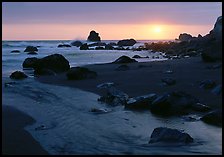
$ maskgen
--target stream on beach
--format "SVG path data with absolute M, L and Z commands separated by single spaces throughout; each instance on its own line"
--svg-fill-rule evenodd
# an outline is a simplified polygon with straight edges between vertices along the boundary
M 182 117 L 177 117 L 165 118 L 152 115 L 150 111 L 133 111 L 124 109 L 124 106 L 118 106 L 114 107 L 98 102 L 99 95 L 75 88 L 45 84 L 39 82 L 35 80 L 31 72 L 25 71 L 29 76 L 27 79 L 17 81 L 9 79 L 9 76 L 13 71 L 18 70 L 22 71 L 22 62 L 29 56 L 23 53 L 17 54 L 11 54 L 10 52 L 13 48 L 3 46 L 2 67 L 2 104 L 14 107 L 24 112 L 32 117 L 37 121 L 33 124 L 25 127 L 25 128 L 43 148 L 53 155 L 64 154 L 108 154 L 112 155 L 121 154 L 187 154 L 191 155 L 196 154 L 222 154 L 222 128 L 210 125 L 200 121 L 187 121 Z M 148 144 L 151 134 L 156 127 L 168 127 L 183 130 L 194 138 L 194 142 L 187 145 L 157 145 Z M 97 50 L 95 57 L 93 51 L 89 56 L 87 51 L 83 51 L 83 54 L 75 49 L 64 49 L 65 57 L 70 61 L 72 65 L 83 65 L 93 63 L 93 58 L 101 55 L 99 62 L 108 62 L 117 58 L 123 54 L 128 54 L 133 57 L 134 52 L 129 53 L 125 51 L 116 54 L 112 53 L 108 56 L 100 54 Z M 38 58 L 49 54 L 43 53 L 48 49 L 49 53 L 56 52 L 60 53 L 62 49 L 50 49 L 43 46 L 38 52 Z M 90 111 L 93 107 L 107 110 L 107 113 L 98 114 Z M 137 52 L 143 55 L 150 54 L 147 52 Z M 18 45 L 17 49 L 23 49 L 27 46 L 19 47 Z M 10 82 L 11 84 L 4 86 Z

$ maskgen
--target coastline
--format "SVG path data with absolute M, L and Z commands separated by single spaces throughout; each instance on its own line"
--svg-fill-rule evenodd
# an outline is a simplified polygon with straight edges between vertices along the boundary
M 5 105 L 2 105 L 2 154 L 5 155 L 49 155 L 49 153 L 45 150 L 42 147 L 24 128 L 25 126 L 33 124 L 35 122 L 34 119 L 22 112 L 18 110 L 13 107 Z
M 62 73 L 55 76 L 41 76 L 35 79 L 40 82 L 49 84 L 66 86 L 71 87 L 78 88 L 82 90 L 102 95 L 101 91 L 97 89 L 97 85 L 107 82 L 114 82 L 116 87 L 129 95 L 129 97 L 132 97 L 144 95 L 152 93 L 158 94 L 162 94 L 166 92 L 179 91 L 183 91 L 198 98 L 202 103 L 207 105 L 213 108 L 222 108 L 222 94 L 216 95 L 210 91 L 212 90 L 200 88 L 200 82 L 207 79 L 215 81 L 216 84 L 222 84 L 222 68 L 212 69 L 208 68 L 219 63 L 204 63 L 200 57 L 192 57 L 188 58 L 163 61 L 143 62 L 134 63 L 126 64 L 130 69 L 125 71 L 119 71 L 115 69 L 124 64 L 112 64 L 108 63 L 104 64 L 96 64 L 83 66 L 93 71 L 97 72 L 98 76 L 94 79 L 78 80 L 67 80 L 66 73 Z M 176 80 L 176 84 L 171 86 L 163 85 L 161 78 L 173 78 Z M 172 74 L 164 73 L 168 70 L 174 71 Z

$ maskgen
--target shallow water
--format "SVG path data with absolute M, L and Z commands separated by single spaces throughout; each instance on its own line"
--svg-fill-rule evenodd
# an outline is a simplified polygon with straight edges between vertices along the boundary
M 11 47 L 3 44 L 2 67 L 2 99 L 3 105 L 10 105 L 26 113 L 35 119 L 36 123 L 25 128 L 50 154 L 222 154 L 222 128 L 217 127 L 206 124 L 201 121 L 189 122 L 180 117 L 168 118 L 157 117 L 151 114 L 150 111 L 136 112 L 124 109 L 123 106 L 111 107 L 105 104 L 99 103 L 97 100 L 99 96 L 93 93 L 88 92 L 73 88 L 45 84 L 35 81 L 32 75 L 29 71 L 24 71 L 29 75 L 28 79 L 17 81 L 10 80 L 9 75 L 16 70 L 22 70 L 22 64 L 26 57 L 32 57 L 23 52 L 27 45 L 40 45 L 37 57 L 42 57 L 50 54 L 57 53 L 63 54 L 69 61 L 71 66 L 77 66 L 96 63 L 105 63 L 113 61 L 122 55 L 127 55 L 131 57 L 136 54 L 143 56 L 149 55 L 149 59 L 141 60 L 138 61 L 152 61 L 152 55 L 156 55 L 147 51 L 138 52 L 128 51 L 105 51 L 101 50 L 79 51 L 76 47 L 68 48 L 56 48 L 60 41 L 52 42 L 23 42 L 11 43 Z M 170 127 L 184 130 L 188 133 L 195 139 L 194 143 L 185 146 L 177 145 L 152 145 L 148 144 L 152 130 L 157 127 Z M 98 114 L 90 112 L 91 108 L 99 108 L 108 109 L 109 113 Z M 22 52 L 18 54 L 9 53 L 16 48 Z M 6 87 L 5 82 L 16 82 Z M 161 60 L 165 59 L 157 53 Z M 44 128 L 39 127 L 44 124 Z

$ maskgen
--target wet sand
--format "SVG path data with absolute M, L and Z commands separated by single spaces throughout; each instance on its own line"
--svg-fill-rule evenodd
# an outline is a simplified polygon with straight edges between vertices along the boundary
M 30 125 L 35 122 L 31 117 L 10 106 L 3 105 L 2 108 L 2 154 L 5 155 L 48 155 L 48 152 L 44 150 L 38 142 L 34 140 L 34 138 L 25 130 L 24 129 L 25 126 Z
M 102 83 L 109 82 L 114 82 L 117 88 L 123 91 L 129 95 L 129 97 L 133 97 L 152 93 L 161 94 L 166 92 L 177 91 L 175 90 L 182 91 L 194 96 L 199 99 L 201 103 L 211 106 L 213 108 L 222 108 L 222 94 L 217 95 L 212 93 L 210 89 L 204 89 L 199 87 L 201 81 L 208 79 L 215 81 L 216 84 L 222 84 L 222 67 L 214 69 L 210 69 L 209 67 L 221 63 L 204 63 L 200 57 L 192 57 L 190 58 L 178 59 L 163 61 L 159 61 L 139 63 L 133 63 L 125 64 L 129 66 L 129 70 L 123 71 L 119 71 L 115 69 L 123 64 L 100 64 L 90 65 L 84 66 L 94 71 L 99 75 L 94 79 L 78 80 L 67 80 L 66 73 L 62 73 L 55 76 L 42 76 L 37 78 L 38 81 L 45 83 L 66 86 L 73 87 L 99 94 L 100 96 L 102 93 L 96 86 Z M 171 86 L 163 85 L 161 78 L 172 78 L 176 80 L 176 84 Z M 173 73 L 166 73 L 167 69 L 173 71 Z

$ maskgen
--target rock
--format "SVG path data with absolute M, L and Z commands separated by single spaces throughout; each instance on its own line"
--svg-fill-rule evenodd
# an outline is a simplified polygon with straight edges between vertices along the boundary
M 85 44 L 84 44 L 80 46 L 80 50 L 88 50 L 89 48 L 86 42 Z
M 26 54 L 31 55 L 37 55 L 39 53 L 32 51 L 34 52 L 29 52 Z
M 193 36 L 192 38 L 192 35 L 185 33 L 179 35 L 179 40 L 182 41 L 188 41 L 192 40 Z
M 213 29 L 211 33 L 213 33 L 214 37 L 218 40 L 222 40 L 222 16 L 218 17 L 215 24 Z
M 38 49 L 36 47 L 32 46 L 27 46 L 25 50 L 23 51 L 26 52 L 31 52 L 38 51 Z
M 163 78 L 162 81 L 163 82 L 167 85 L 172 86 L 170 85 L 175 85 L 176 84 L 176 80 L 172 78 Z
M 128 99 L 127 103 L 125 104 L 125 108 L 130 109 L 138 109 L 136 110 L 141 109 L 139 110 L 144 109 L 149 109 L 149 106 L 156 97 L 157 99 L 157 95 L 153 93 L 152 92 L 151 94 L 140 96 Z
M 221 42 L 217 42 L 209 44 L 209 46 L 204 48 L 202 51 L 202 52 L 201 56 L 203 61 L 206 62 L 211 62 L 222 61 L 222 46 Z
M 186 144 L 191 143 L 193 142 L 193 138 L 187 133 L 185 133 L 179 130 L 175 129 L 173 129 L 165 127 L 157 127 L 159 128 L 155 128 L 152 133 L 150 139 L 149 143 L 165 142 L 166 143 L 181 143 Z
M 122 56 L 120 57 L 116 60 L 113 62 L 111 63 L 131 63 L 138 62 L 134 59 L 132 59 L 127 56 Z
M 88 47 L 99 46 L 99 47 L 104 46 L 106 46 L 106 43 L 100 42 L 94 42 L 96 43 L 89 44 Z
M 113 86 L 109 86 L 108 88 L 104 88 L 104 92 L 105 91 L 103 95 L 104 96 L 102 96 L 97 100 L 105 103 L 106 103 L 113 106 L 124 105 L 125 105 L 128 99 L 128 95 L 125 93 L 117 89 Z
M 105 46 L 105 49 L 108 50 L 113 50 L 115 48 L 113 46 L 108 44 L 108 45 Z
M 72 41 L 71 44 L 73 46 L 80 47 L 82 44 L 82 42 L 80 41 Z
M 121 65 L 114 70 L 119 71 L 125 71 L 130 69 L 129 66 L 125 65 Z
M 92 30 L 89 35 L 87 39 L 89 41 L 101 41 L 100 36 L 99 38 L 99 33 L 96 33 L 96 32 Z
M 126 39 L 118 41 L 117 45 L 122 46 L 132 46 L 137 43 L 136 42 L 134 39 Z
M 18 50 L 12 50 L 11 53 L 20 53 L 20 51 Z
M 36 75 L 41 75 L 41 74 L 44 70 L 45 72 L 47 71 L 43 69 L 47 69 L 53 71 L 55 73 L 65 72 L 66 71 L 70 69 L 70 66 L 68 61 L 65 57 L 60 54 L 53 54 L 48 56 L 47 56 L 43 58 L 39 59 L 35 62 L 34 71 Z
M 113 46 L 117 46 L 117 43 L 113 42 L 109 42 L 111 43 L 108 43 L 108 45 Z
M 199 102 L 197 99 L 192 96 L 181 91 L 173 91 L 175 92 L 166 93 L 157 97 L 151 104 L 150 107 L 151 112 L 155 114 L 168 116 L 175 115 L 179 115 L 188 114 L 191 110 L 192 112 L 192 106 Z
M 95 47 L 95 50 L 104 50 L 104 47 L 98 46 L 99 47 Z
M 26 58 L 23 63 L 23 65 L 22 63 L 23 68 L 34 68 L 36 63 L 38 59 L 39 58 L 33 57 L 29 58 Z
M 221 84 L 217 85 L 217 86 L 213 88 L 211 92 L 214 94 L 219 95 L 222 93 L 222 84 Z
M 205 80 L 200 83 L 200 88 L 209 89 L 213 88 L 216 84 L 214 81 L 210 80 Z
M 222 109 L 218 109 L 220 110 L 215 110 L 208 113 L 204 115 L 201 119 L 203 122 L 214 125 L 218 126 L 222 126 Z
M 88 68 L 80 67 L 72 67 L 66 74 L 68 80 L 78 80 L 87 79 L 96 78 L 97 74 L 96 72 L 92 71 L 91 72 Z
M 60 44 L 58 45 L 59 49 L 61 47 L 71 47 L 71 45 L 67 44 Z
M 10 76 L 11 79 L 23 79 L 29 77 L 27 75 L 20 71 L 17 71 L 13 72 Z
M 135 55 L 131 58 L 144 58 L 146 57 L 142 57 L 138 55 Z

